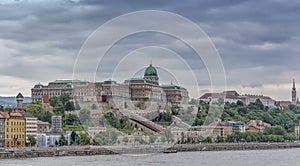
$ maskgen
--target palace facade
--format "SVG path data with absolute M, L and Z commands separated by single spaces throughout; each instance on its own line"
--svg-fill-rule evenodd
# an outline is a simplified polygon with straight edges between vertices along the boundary
M 47 85 L 38 84 L 34 86 L 31 90 L 31 97 L 33 102 L 42 101 L 44 96 L 48 96 L 48 98 L 55 96 L 59 96 L 62 94 L 69 94 L 71 98 L 79 102 L 87 102 L 85 101 L 102 103 L 111 101 L 113 99 L 115 103 L 116 101 L 119 103 L 129 100 L 135 102 L 144 101 L 165 102 L 169 102 L 174 105 L 187 104 L 189 99 L 188 95 L 188 91 L 184 88 L 178 85 L 160 85 L 158 73 L 155 67 L 150 64 L 146 69 L 143 77 L 137 78 L 131 78 L 124 81 L 124 83 L 118 83 L 115 81 L 111 80 L 100 82 L 96 82 L 92 83 L 87 81 L 73 80 L 58 80 L 51 82 Z

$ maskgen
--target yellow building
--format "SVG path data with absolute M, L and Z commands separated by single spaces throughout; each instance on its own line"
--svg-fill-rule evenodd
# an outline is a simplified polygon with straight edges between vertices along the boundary
M 25 131 L 25 120 L 20 112 L 11 112 L 9 116 L 10 117 L 6 119 L 5 124 L 5 146 L 8 147 L 25 146 L 25 138 L 26 140 Z

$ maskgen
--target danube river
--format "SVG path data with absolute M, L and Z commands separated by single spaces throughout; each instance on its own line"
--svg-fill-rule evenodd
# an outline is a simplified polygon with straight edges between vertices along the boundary
M 170 166 L 185 166 L 183 165 L 192 166 L 197 165 L 210 166 L 208 165 L 214 166 L 219 165 L 242 166 L 265 165 L 263 166 L 299 165 L 300 163 L 300 149 L 283 149 L 279 150 L 262 150 L 240 151 L 225 151 L 193 152 L 186 152 L 166 154 L 143 155 L 139 156 L 117 155 L 85 156 L 70 157 L 40 158 L 18 159 L 8 159 L 0 160 L 0 165 L 7 166 L 13 165 L 16 166 L 36 166 L 34 165 L 43 166 L 58 166 L 65 165 L 102 166 L 148 166 L 155 166 L 159 165 Z

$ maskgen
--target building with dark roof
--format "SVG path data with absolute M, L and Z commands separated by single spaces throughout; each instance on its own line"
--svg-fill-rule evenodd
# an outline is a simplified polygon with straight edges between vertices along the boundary
M 87 82 L 89 81 L 73 80 L 56 80 L 52 82 L 47 83 L 49 84 L 47 85 L 43 85 L 39 83 L 34 86 L 31 90 L 31 98 L 33 102 L 41 101 L 43 100 L 43 96 L 48 96 L 46 97 L 50 98 L 55 96 L 58 97 L 63 94 L 69 94 L 71 99 L 73 99 L 75 95 L 76 96 L 78 100 L 84 100 L 84 97 L 93 96 L 95 95 L 95 88 L 94 90 L 95 85 L 92 83 Z
M 20 110 L 22 110 L 23 106 L 23 102 L 24 98 L 22 94 L 21 93 L 17 93 L 19 94 L 16 96 L 17 105 L 17 109 Z
M 63 94 L 69 94 L 71 98 L 81 103 L 87 101 L 86 103 L 96 102 L 103 103 L 108 103 L 109 108 L 124 108 L 128 100 L 129 100 L 134 104 L 138 102 L 142 102 L 147 101 L 165 103 L 167 101 L 173 104 L 188 104 L 188 93 L 186 89 L 180 86 L 171 84 L 172 85 L 164 85 L 160 86 L 159 82 L 159 78 L 157 70 L 151 63 L 144 71 L 144 76 L 140 78 L 131 78 L 124 81 L 124 83 L 117 83 L 116 81 L 110 80 L 99 82 L 91 83 L 86 81 L 74 80 L 58 80 L 51 82 L 49 82 L 47 86 L 40 84 L 36 84 L 31 90 L 32 101 L 35 102 L 40 100 L 44 103 L 48 103 L 50 98 L 54 96 L 58 97 Z

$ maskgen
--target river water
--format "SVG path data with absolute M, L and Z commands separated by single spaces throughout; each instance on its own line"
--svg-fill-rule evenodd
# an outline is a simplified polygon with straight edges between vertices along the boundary
M 17 166 L 62 166 L 67 165 L 72 166 L 76 165 L 83 166 L 148 166 L 155 166 L 159 165 L 164 166 L 220 166 L 228 165 L 233 166 L 284 166 L 295 166 L 300 165 L 300 149 L 283 149 L 279 150 L 263 150 L 241 151 L 221 151 L 199 152 L 186 152 L 167 154 L 139 155 L 141 156 L 123 155 L 94 156 L 60 157 L 37 158 L 21 159 L 8 159 L 0 160 L 0 166 L 8 166 L 12 165 Z

